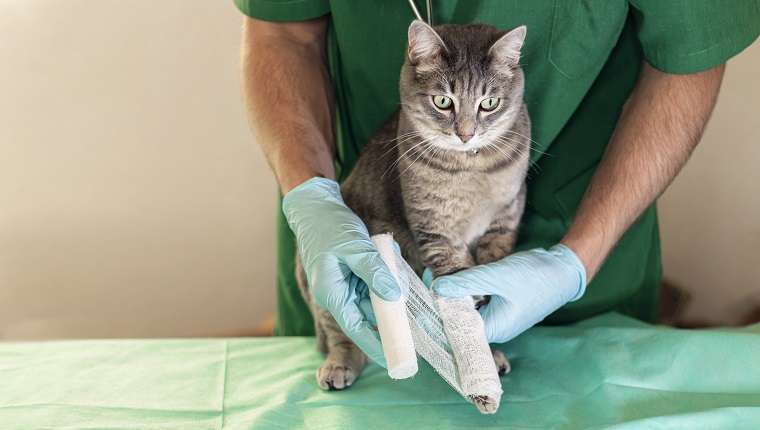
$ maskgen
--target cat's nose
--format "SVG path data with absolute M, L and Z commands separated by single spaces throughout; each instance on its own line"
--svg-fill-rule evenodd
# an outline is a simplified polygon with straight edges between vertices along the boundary
M 472 134 L 460 134 L 458 135 L 457 135 L 463 143 L 465 143 L 469 141 L 473 136 Z

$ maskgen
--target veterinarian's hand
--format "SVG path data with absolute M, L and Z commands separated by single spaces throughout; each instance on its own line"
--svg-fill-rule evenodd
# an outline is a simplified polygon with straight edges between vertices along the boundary
M 574 252 L 564 245 L 554 245 L 548 251 L 540 248 L 513 254 L 495 262 L 470 268 L 454 274 L 440 277 L 433 282 L 433 289 L 440 294 L 446 296 L 491 295 L 490 302 L 479 310 L 484 320 L 486 335 L 490 342 L 499 343 L 508 341 L 525 331 L 568 302 L 577 300 L 584 294 L 586 285 L 586 270 Z
M 393 301 L 400 297 L 400 289 L 372 243 L 365 225 L 344 203 L 337 182 L 323 178 L 312 178 L 290 191 L 283 200 L 283 210 L 290 226 L 297 238 L 303 265 L 317 305 L 329 311 L 343 330 L 372 360 L 385 367 L 386 363 L 377 331 L 373 330 L 367 320 L 374 321 L 374 315 L 367 315 L 372 306 L 358 306 L 361 301 L 368 303 L 369 288 L 382 299 Z

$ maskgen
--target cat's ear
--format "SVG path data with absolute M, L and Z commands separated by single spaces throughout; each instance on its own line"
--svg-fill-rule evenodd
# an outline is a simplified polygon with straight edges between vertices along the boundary
M 527 30 L 525 26 L 520 26 L 508 32 L 496 41 L 489 50 L 489 54 L 493 56 L 497 61 L 503 64 L 512 66 L 517 65 L 520 57 L 520 53 L 526 34 Z
M 408 35 L 409 41 L 407 54 L 410 62 L 414 63 L 427 58 L 431 58 L 446 48 L 444 42 L 431 26 L 419 20 L 413 21 L 408 30 Z

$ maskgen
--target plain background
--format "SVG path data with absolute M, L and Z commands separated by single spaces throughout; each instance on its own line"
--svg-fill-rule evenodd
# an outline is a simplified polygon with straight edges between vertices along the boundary
M 274 217 L 277 210 L 275 183 L 264 158 L 250 134 L 240 99 L 238 71 L 241 16 L 231 1 L 181 0 L 109 2 L 97 0 L 0 1 L 0 159 L 0 339 L 107 337 L 219 336 L 250 333 L 272 314 L 274 303 Z M 697 152 L 659 204 L 666 276 L 695 294 L 687 315 L 730 324 L 753 304 L 760 306 L 760 200 L 758 196 L 760 148 L 760 87 L 756 83 L 760 62 L 760 47 L 757 43 L 729 64 L 722 92 L 714 117 Z

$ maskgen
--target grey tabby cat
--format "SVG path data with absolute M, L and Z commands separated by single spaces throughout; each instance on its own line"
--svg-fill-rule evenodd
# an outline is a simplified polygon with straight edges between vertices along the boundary
M 434 29 L 416 20 L 409 28 L 409 46 L 400 79 L 401 109 L 390 118 L 370 140 L 351 174 L 341 187 L 344 203 L 362 219 L 371 235 L 392 232 L 405 258 L 419 274 L 428 266 L 437 277 L 503 258 L 513 251 L 518 226 L 525 204 L 525 184 L 530 144 L 530 121 L 523 101 L 524 77 L 518 62 L 526 30 L 524 26 L 505 33 L 483 24 L 438 26 Z M 316 375 L 320 387 L 327 390 L 343 389 L 351 385 L 366 363 L 367 357 L 342 331 L 329 312 L 315 305 L 299 258 L 297 258 L 297 275 L 303 293 L 314 314 L 319 349 L 329 355 Z M 501 374 L 508 372 L 509 364 L 501 352 L 496 351 L 493 356 Z

